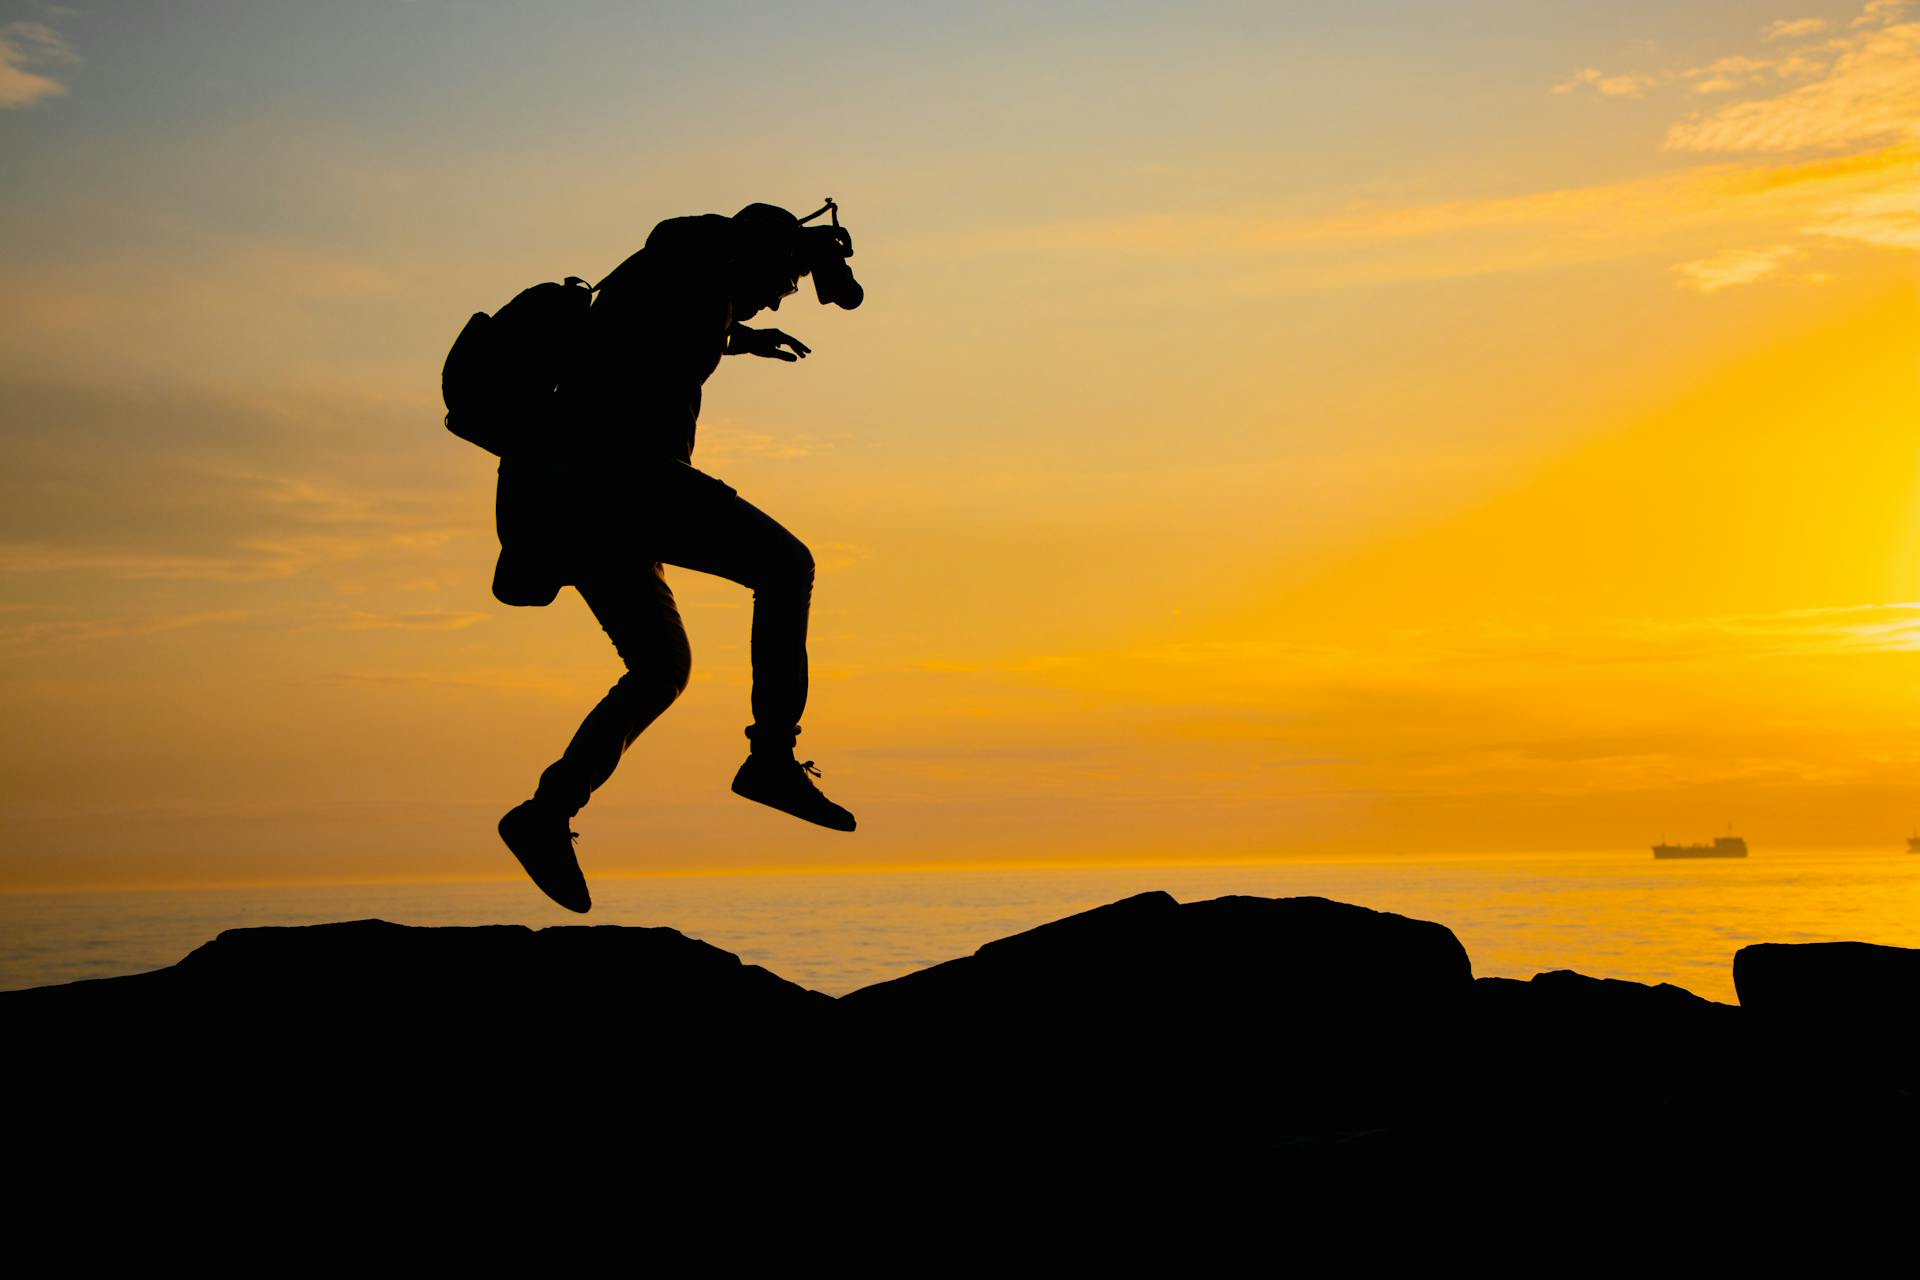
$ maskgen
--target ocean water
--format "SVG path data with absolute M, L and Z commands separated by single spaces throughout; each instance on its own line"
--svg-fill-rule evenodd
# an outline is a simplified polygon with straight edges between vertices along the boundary
M 1478 974 L 1519 977 L 1566 967 L 1594 976 L 1674 983 L 1711 999 L 1733 1002 L 1732 954 L 1747 943 L 1857 940 L 1920 948 L 1920 858 L 1897 849 L 1758 852 L 1747 860 L 1656 861 L 1647 853 L 1274 861 L 1255 865 L 1183 865 L 1017 870 L 858 871 L 654 876 L 595 880 L 595 911 L 583 918 L 554 907 L 524 881 L 459 884 L 290 886 L 196 890 L 0 895 L 0 990 L 143 972 L 171 964 L 225 928 L 378 918 L 416 926 L 489 923 L 665 925 L 710 942 L 805 986 L 836 995 L 970 952 L 987 941 L 1139 892 L 1162 888 L 1183 902 L 1234 894 L 1325 897 L 1443 923 L 1461 939 Z

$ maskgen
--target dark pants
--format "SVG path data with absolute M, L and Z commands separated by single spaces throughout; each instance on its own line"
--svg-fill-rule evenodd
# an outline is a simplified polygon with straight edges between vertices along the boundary
M 576 493 L 585 513 L 576 518 L 568 574 L 617 650 L 628 671 L 585 718 L 560 760 L 543 772 L 536 797 L 571 816 L 611 776 L 625 749 L 684 691 L 689 678 L 692 652 L 663 567 L 670 564 L 727 578 L 754 591 L 751 643 L 753 725 L 746 730 L 755 750 L 789 751 L 795 744 L 808 692 L 806 637 L 814 572 L 813 556 L 798 539 L 723 483 L 681 463 L 662 463 L 647 469 L 636 484 L 615 494 L 590 483 Z

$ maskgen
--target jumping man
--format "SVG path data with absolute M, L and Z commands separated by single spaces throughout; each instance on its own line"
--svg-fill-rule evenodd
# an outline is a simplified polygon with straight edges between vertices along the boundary
M 673 565 L 721 576 L 753 590 L 750 753 L 733 780 L 733 792 L 816 824 L 851 833 L 856 819 L 815 787 L 818 770 L 793 755 L 808 691 L 806 637 L 815 564 L 806 546 L 772 518 L 690 463 L 703 385 L 724 356 L 745 354 L 793 362 L 811 349 L 780 329 L 751 329 L 743 322 L 780 305 L 810 273 L 820 301 L 851 309 L 864 297 L 844 262 L 852 248 L 830 201 L 834 225 L 811 226 L 783 208 L 753 203 L 734 216 L 702 215 L 660 222 L 641 249 L 602 280 L 587 316 L 584 348 L 568 358 L 557 399 L 561 409 L 544 456 L 503 466 L 498 515 L 503 550 L 496 583 L 521 575 L 574 585 L 616 648 L 627 672 L 588 714 L 561 756 L 541 774 L 535 795 L 503 816 L 499 834 L 537 885 L 563 907 L 586 913 L 592 902 L 575 854 L 570 820 L 614 771 L 624 751 L 685 689 L 691 650 L 663 566 Z

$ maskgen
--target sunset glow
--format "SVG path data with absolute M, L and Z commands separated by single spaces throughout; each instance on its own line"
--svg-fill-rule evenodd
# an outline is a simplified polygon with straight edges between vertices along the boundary
M 493 459 L 441 428 L 439 365 L 464 320 L 540 280 L 604 275 L 663 218 L 771 201 L 805 212 L 831 194 L 852 231 L 867 304 L 850 314 L 791 299 L 778 322 L 814 348 L 803 364 L 729 359 L 708 385 L 694 462 L 785 522 L 816 554 L 812 699 L 799 749 L 861 821 L 853 838 L 802 825 L 727 794 L 746 742 L 749 593 L 726 581 L 669 569 L 694 645 L 693 683 L 578 820 L 590 873 L 1103 863 L 1622 849 L 1736 829 L 1760 847 L 1900 847 L 1920 812 L 1920 4 L 1366 4 L 627 7 L 11 5 L 0 9 L 0 718 L 0 889 L 503 877 L 517 873 L 493 832 L 621 667 L 575 592 L 538 611 L 491 599 Z

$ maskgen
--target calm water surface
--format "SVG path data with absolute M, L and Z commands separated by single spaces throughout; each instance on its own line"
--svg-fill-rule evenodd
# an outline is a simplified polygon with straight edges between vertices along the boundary
M 581 918 L 549 905 L 525 882 L 297 887 L 0 896 L 0 990 L 139 972 L 171 964 L 225 928 L 375 918 L 416 925 L 592 923 L 675 927 L 816 990 L 838 994 L 973 951 L 984 942 L 1138 892 L 1162 888 L 1184 902 L 1231 894 L 1323 896 L 1447 924 L 1467 948 L 1477 975 L 1524 977 L 1551 969 L 1680 985 L 1709 998 L 1732 1002 L 1731 958 L 1748 942 L 1858 940 L 1920 948 L 1920 857 L 1896 850 L 1759 852 L 1747 860 L 1658 862 L 1648 854 L 1504 856 L 1277 862 L 1262 865 L 670 876 L 596 880 L 592 916 Z

